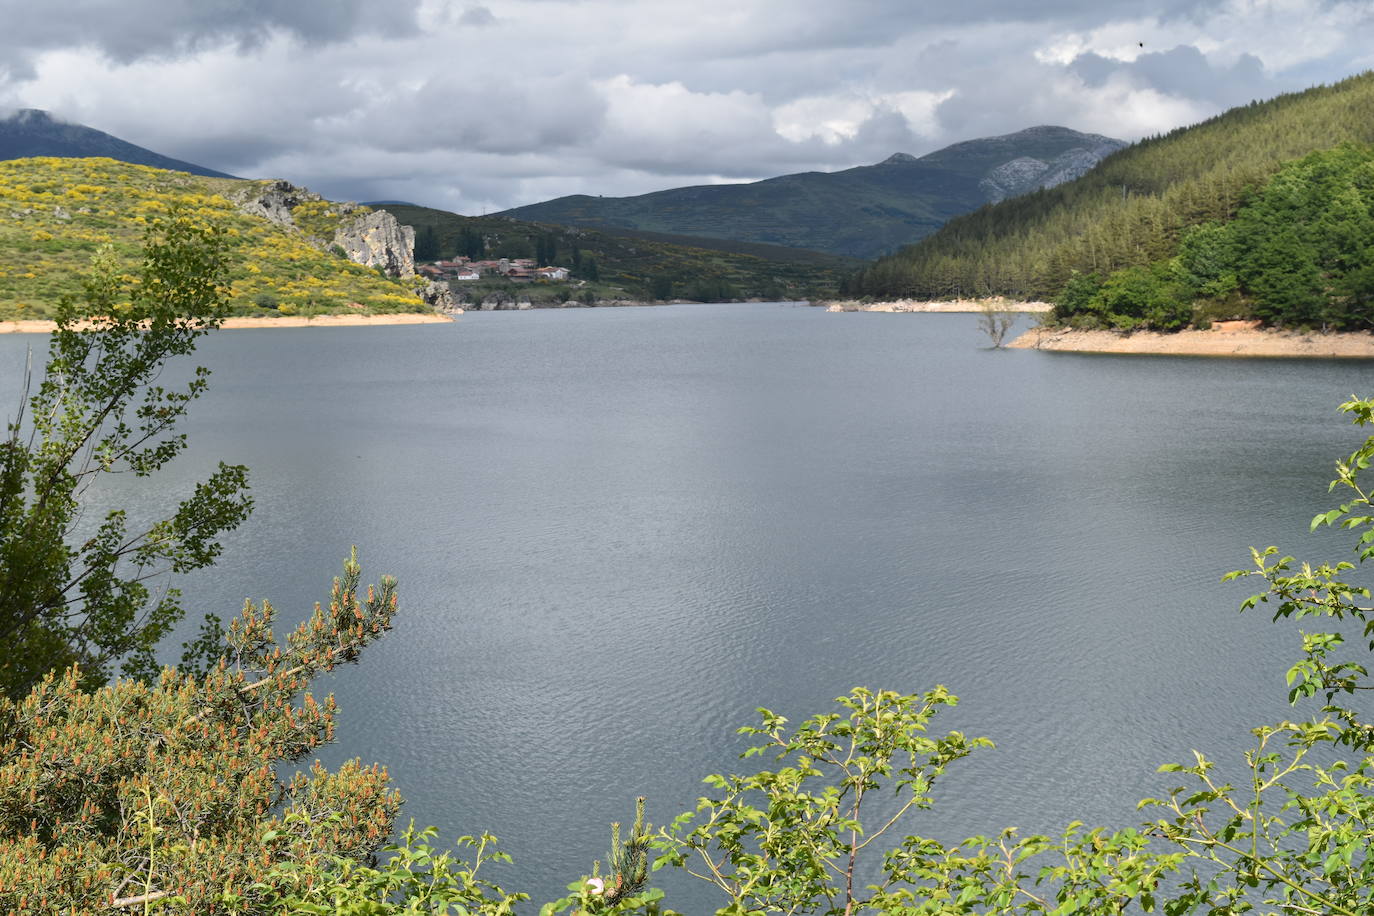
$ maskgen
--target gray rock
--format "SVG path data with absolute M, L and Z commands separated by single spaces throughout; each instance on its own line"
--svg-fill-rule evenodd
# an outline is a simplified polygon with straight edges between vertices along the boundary
M 1039 189 L 1052 187 L 1082 176 L 1109 155 L 1125 145 L 1118 141 L 1102 138 L 1102 142 L 1090 148 L 1084 147 L 1071 149 L 1047 161 L 1029 157 L 1019 157 L 993 168 L 978 183 L 988 201 L 994 203 Z
M 1049 163 L 1030 157 L 1019 157 L 993 168 L 979 183 L 980 188 L 990 202 L 997 202 L 1032 190 L 1040 186 L 1039 181 L 1050 169 Z
M 414 228 L 398 224 L 394 216 L 382 209 L 368 213 L 341 225 L 336 231 L 334 240 L 354 262 L 381 269 L 390 277 L 408 277 L 414 275 Z
M 419 296 L 428 305 L 437 311 L 450 314 L 463 312 L 456 301 L 448 283 L 444 281 L 430 281 L 426 286 L 419 290 Z
M 264 183 L 252 183 L 231 193 L 230 199 L 242 212 L 267 219 L 275 224 L 295 228 L 295 223 L 291 211 L 302 202 L 322 200 L 321 196 L 306 189 L 297 187 L 284 180 L 277 180 Z

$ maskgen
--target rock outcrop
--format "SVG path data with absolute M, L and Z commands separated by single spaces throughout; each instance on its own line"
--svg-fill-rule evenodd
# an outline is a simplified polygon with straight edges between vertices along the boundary
M 457 302 L 448 283 L 444 281 L 431 281 L 418 291 L 420 298 L 428 305 L 436 311 L 447 314 L 462 314 L 464 311 Z
M 233 193 L 230 198 L 242 212 L 263 218 L 282 226 L 295 228 L 296 224 L 291 211 L 302 202 L 323 200 L 321 196 L 306 189 L 297 187 L 284 180 L 276 180 L 260 184 L 256 183 L 249 184 Z
M 1052 187 L 1079 178 L 1098 164 L 1104 158 L 1125 144 L 1105 138 L 1096 146 L 1070 149 L 1048 160 L 1024 156 L 1010 160 L 990 170 L 979 182 L 979 187 L 989 202 L 994 203 L 1039 189 Z
M 349 219 L 359 208 L 355 203 L 333 203 L 324 214 L 341 218 L 332 240 L 311 236 L 306 240 L 323 250 L 336 245 L 354 262 L 381 269 L 391 277 L 409 277 L 414 275 L 414 229 L 399 225 L 392 215 L 384 211 L 374 211 Z M 265 219 L 282 227 L 299 230 L 292 211 L 302 203 L 323 201 L 322 196 L 283 180 L 249 183 L 231 194 L 231 199 L 243 213 Z
M 414 275 L 414 228 L 398 224 L 394 216 L 383 210 L 370 212 L 342 225 L 336 230 L 333 242 L 344 250 L 347 257 L 358 263 L 381 269 L 391 277 L 408 277 Z

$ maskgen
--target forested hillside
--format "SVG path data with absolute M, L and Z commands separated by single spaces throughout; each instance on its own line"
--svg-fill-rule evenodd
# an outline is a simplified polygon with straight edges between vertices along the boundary
M 1122 145 L 1122 141 L 1055 126 L 1037 126 L 1008 135 L 964 141 L 918 158 L 901 152 L 879 163 L 830 173 L 804 172 L 743 184 L 706 185 L 671 189 L 630 197 L 574 195 L 512 209 L 503 214 L 517 219 L 582 227 L 636 229 L 670 234 L 732 239 L 823 251 L 856 258 L 869 259 L 926 236 L 950 219 L 992 201 L 1078 176 Z
M 848 291 L 859 296 L 940 298 L 955 295 L 1001 294 L 1022 297 L 1048 297 L 1060 290 L 1075 272 L 1105 274 L 1121 268 L 1147 265 L 1172 254 L 1186 228 L 1210 221 L 1234 218 L 1247 194 L 1265 183 L 1285 162 L 1347 142 L 1374 142 L 1374 73 L 1367 72 L 1340 82 L 1233 109 L 1211 120 L 1145 140 L 1111 156 L 1094 170 L 1072 182 L 993 205 L 950 221 L 937 233 L 874 264 L 851 279 Z
M 1056 321 L 1091 328 L 1176 330 L 1187 325 L 1205 326 L 1215 319 L 1257 319 L 1266 325 L 1327 330 L 1362 330 L 1374 327 L 1374 146 L 1347 144 L 1284 165 L 1264 186 L 1248 196 L 1232 221 L 1210 221 L 1185 230 L 1174 254 L 1147 265 L 1125 267 L 1105 276 L 1092 272 L 1074 274 L 1057 296 Z
M 598 229 L 533 223 L 504 216 L 468 217 L 437 209 L 395 203 L 383 207 L 401 222 L 416 229 L 416 262 L 461 256 L 475 258 L 527 257 L 570 268 L 575 279 L 597 284 L 594 291 L 605 297 L 627 295 L 635 298 L 717 300 L 760 298 L 772 300 L 818 298 L 834 295 L 842 278 L 858 264 L 857 260 L 819 252 L 730 240 L 682 237 L 628 229 Z

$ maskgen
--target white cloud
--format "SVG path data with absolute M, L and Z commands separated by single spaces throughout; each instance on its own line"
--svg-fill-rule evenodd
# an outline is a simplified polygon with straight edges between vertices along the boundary
M 570 193 L 626 194 L 687 184 L 736 181 L 811 169 L 832 170 L 880 160 L 894 152 L 924 153 L 953 142 L 1049 122 L 1130 139 L 1210 116 L 1230 104 L 1340 78 L 1374 62 L 1374 4 L 1344 0 L 1169 0 L 1147 16 L 1136 2 L 964 0 L 960 4 L 813 0 L 441 0 L 379 5 L 342 0 L 334 16 L 321 16 L 313 5 L 261 0 L 258 18 L 186 0 L 130 0 L 117 15 L 77 15 L 75 0 L 38 4 L 0 0 L 9 9 L 0 49 L 0 104 L 45 108 L 172 156 L 239 174 L 284 177 L 342 197 L 402 197 L 476 213 Z
M 939 105 L 954 96 L 955 90 L 940 91 L 915 90 L 880 94 L 850 93 L 803 97 L 779 106 L 772 111 L 773 128 L 781 137 L 799 143 L 815 137 L 832 146 L 857 137 L 866 123 L 882 112 L 895 112 L 903 116 L 911 133 L 922 136 L 934 136 L 939 132 L 936 116 Z

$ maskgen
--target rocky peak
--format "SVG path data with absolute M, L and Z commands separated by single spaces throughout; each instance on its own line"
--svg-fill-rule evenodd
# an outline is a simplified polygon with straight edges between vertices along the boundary
M 906 153 L 897 152 L 881 162 L 880 165 L 887 165 L 913 163 L 918 161 L 917 157 Z

